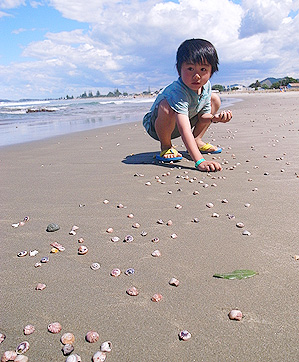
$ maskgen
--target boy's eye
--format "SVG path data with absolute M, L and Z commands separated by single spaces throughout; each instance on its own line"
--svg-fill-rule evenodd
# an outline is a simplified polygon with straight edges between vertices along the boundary
M 193 71 L 195 69 L 192 67 L 188 67 L 188 69 L 189 71 Z

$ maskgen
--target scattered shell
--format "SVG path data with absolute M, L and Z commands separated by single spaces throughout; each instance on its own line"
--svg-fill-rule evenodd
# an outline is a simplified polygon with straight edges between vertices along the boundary
M 112 233 L 114 231 L 112 227 L 110 227 L 106 229 L 107 234 L 108 233 Z
M 169 226 L 173 225 L 173 221 L 172 220 L 168 220 L 166 224 L 168 226 Z
M 161 294 L 157 293 L 155 294 L 151 297 L 151 299 L 153 302 L 157 302 L 161 301 L 163 297 L 162 296 Z
M 141 234 L 141 236 L 146 236 L 148 233 L 146 231 L 142 231 Z
M 75 225 L 74 225 L 71 230 L 71 231 L 75 231 L 79 229 L 79 227 Z
M 100 269 L 100 264 L 96 262 L 92 263 L 90 267 L 92 270 L 96 270 Z
M 85 337 L 86 341 L 90 343 L 94 343 L 98 341 L 99 338 L 99 334 L 97 332 L 93 331 L 89 331 L 89 333 L 88 331 Z
M 222 201 L 220 202 L 224 203 L 228 203 L 228 200 L 226 199 L 222 199 Z
M 198 195 L 199 193 L 199 191 L 195 190 L 193 193 L 193 195 Z
M 22 251 L 18 253 L 17 256 L 19 257 L 23 257 L 27 255 L 29 253 L 26 251 Z
M 248 230 L 244 230 L 242 234 L 243 235 L 250 236 L 251 234 Z
M 64 247 L 59 243 L 55 241 L 56 242 L 51 243 L 50 245 L 55 248 L 59 250 L 61 252 L 65 250 L 65 247 Z
M 75 339 L 74 335 L 72 333 L 68 332 L 69 333 L 64 333 L 61 337 L 61 343 L 65 345 L 66 344 L 73 344 Z
M 69 235 L 76 235 L 76 231 L 72 230 L 69 232 Z
M 78 243 L 83 243 L 85 241 L 84 238 L 82 238 L 82 237 L 78 239 Z
M 296 261 L 299 260 L 299 255 L 294 255 L 293 257 Z
M 50 251 L 50 253 L 58 253 L 59 251 L 59 250 L 53 247 Z
M 134 216 L 131 212 L 129 215 L 126 216 L 129 218 L 134 218 Z
M 37 290 L 44 290 L 46 288 L 46 284 L 40 283 L 38 283 L 35 288 Z
M 178 204 L 174 207 L 177 209 L 182 209 L 182 205 Z
M 147 186 L 151 186 L 151 182 L 146 182 L 145 185 Z
M 104 362 L 106 360 L 106 356 L 105 352 L 99 351 L 98 351 L 93 355 L 92 360 L 94 362 Z
M 158 250 L 155 250 L 150 254 L 154 257 L 160 257 L 161 256 L 161 252 L 157 249 Z
M 71 354 L 73 355 L 69 355 L 66 360 L 66 362 L 80 362 L 82 361 L 80 356 L 76 354 Z
M 119 237 L 115 236 L 111 238 L 111 241 L 113 242 L 117 242 L 121 239 Z
M 49 262 L 49 257 L 43 257 L 40 261 L 41 263 L 45 263 Z
M 226 214 L 226 215 L 229 219 L 233 219 L 236 217 L 234 215 L 230 214 Z
M 26 325 L 23 330 L 23 332 L 25 335 L 29 335 L 33 333 L 34 333 L 35 329 L 35 327 L 33 325 L 29 324 L 30 325 Z
M 6 339 L 6 335 L 2 333 L 0 333 L 0 344 Z
M 156 223 L 160 224 L 164 224 L 164 221 L 161 219 L 160 219 L 156 221 L 158 222 Z
M 50 323 L 47 328 L 50 333 L 56 334 L 60 332 L 62 328 L 61 324 L 58 322 L 52 322 L 54 323 Z
M 20 224 L 18 223 L 14 223 L 11 225 L 13 228 L 17 228 Z M 9 351 L 8 350 L 8 352 L 9 352 Z
M 112 348 L 112 344 L 111 341 L 106 341 L 102 343 L 100 348 L 102 352 L 111 352 Z
M 117 205 L 117 208 L 124 208 L 124 205 L 120 203 L 120 204 Z
M 32 257 L 36 256 L 38 254 L 38 250 L 33 250 L 29 252 L 29 256 Z
M 60 227 L 59 225 L 54 223 L 50 223 L 47 227 L 46 230 L 48 232 L 52 232 L 57 231 L 61 228 Z
M 3 355 L 2 354 L 1 362 L 14 361 L 17 356 L 17 353 L 14 351 L 5 351 Z
M 135 272 L 134 268 L 128 268 L 125 272 L 126 275 L 131 275 L 135 273 Z
M 30 346 L 28 341 L 23 341 L 25 342 L 22 342 L 17 346 L 16 351 L 18 354 L 22 354 L 27 352 L 28 351 Z
M 80 246 L 79 246 L 78 250 L 78 254 L 80 255 L 84 255 L 88 252 L 88 248 L 86 246 L 82 245 Z
M 139 293 L 136 287 L 133 286 L 126 290 L 126 293 L 131 296 L 137 296 Z
M 175 233 L 174 232 L 171 236 L 172 240 L 173 239 L 177 238 L 177 234 Z
M 236 320 L 240 321 L 242 319 L 243 315 L 241 311 L 239 310 L 231 310 L 228 315 L 230 317 L 228 318 L 232 320 Z
M 241 222 L 237 222 L 239 223 L 236 223 L 236 225 L 238 228 L 242 228 L 246 225 L 245 224 Z
M 195 223 L 199 223 L 199 218 L 194 218 L 192 221 Z
M 157 243 L 161 240 L 157 237 L 156 237 L 151 240 L 153 243 Z
M 132 235 L 126 235 L 124 239 L 124 243 L 125 242 L 129 243 L 133 241 L 134 239 Z
M 250 203 L 245 203 L 244 206 L 246 207 L 250 207 Z
M 110 272 L 110 274 L 111 276 L 116 277 L 120 275 L 121 274 L 121 270 L 117 268 L 116 268 L 114 269 Z
M 175 286 L 177 287 L 179 284 L 179 280 L 173 277 L 173 278 L 170 279 L 169 283 L 170 285 Z
M 67 344 L 63 346 L 62 351 L 64 355 L 64 356 L 68 356 L 69 355 L 73 352 L 74 348 L 72 344 Z
M 213 203 L 208 203 L 205 205 L 209 208 L 212 208 L 214 206 Z
M 109 202 L 110 201 L 105 199 L 103 202 L 104 204 L 108 204 Z
M 181 331 L 179 333 L 179 339 L 185 341 L 190 339 L 191 337 L 191 333 L 189 331 L 185 330 Z
M 221 216 L 217 213 L 213 213 L 212 216 L 213 217 L 217 218 Z
M 140 224 L 139 223 L 135 223 L 131 226 L 134 228 L 139 228 L 140 226 Z
M 34 267 L 36 268 L 41 266 L 42 264 L 40 262 L 36 262 L 38 263 L 35 263 Z
M 14 360 L 14 362 L 27 362 L 29 359 L 27 356 L 23 355 L 18 355 Z

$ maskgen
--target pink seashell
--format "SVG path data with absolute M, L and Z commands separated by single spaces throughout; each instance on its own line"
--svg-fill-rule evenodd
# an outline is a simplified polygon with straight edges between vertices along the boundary
M 102 343 L 100 348 L 102 352 L 111 352 L 112 348 L 112 343 L 110 341 L 106 341 Z
M 158 243 L 160 239 L 157 237 L 153 238 L 151 241 L 154 243 Z
M 70 355 L 67 357 L 66 362 L 81 362 L 82 360 L 80 356 L 76 354 L 71 354 L 73 355 Z
M 112 233 L 114 231 L 112 227 L 110 227 L 106 229 L 107 234 L 108 233 Z
M 93 343 L 97 342 L 99 338 L 99 334 L 97 332 L 93 331 L 88 331 L 90 332 L 87 332 L 85 339 L 86 337 L 86 339 L 89 343 Z
M 98 351 L 93 355 L 92 360 L 94 362 L 104 362 L 106 359 L 106 355 L 105 353 L 101 351 Z
M 35 331 L 35 327 L 34 326 L 29 324 L 30 325 L 26 325 L 23 330 L 23 332 L 25 335 L 29 335 L 33 333 Z
M 0 344 L 6 339 L 6 335 L 2 333 L 0 333 Z
M 172 220 L 168 220 L 166 224 L 167 226 L 171 226 L 173 223 L 173 221 Z
M 177 238 L 177 234 L 175 233 L 174 232 L 171 236 L 172 239 L 176 239 Z
M 175 286 L 177 287 L 179 284 L 179 280 L 173 277 L 173 278 L 170 279 L 169 283 L 170 285 Z
M 113 269 L 110 273 L 110 275 L 116 277 L 120 275 L 121 274 L 121 270 L 117 268 Z
M 46 285 L 42 283 L 38 283 L 36 287 L 34 288 L 37 290 L 44 290 L 46 287 Z
M 239 310 L 231 310 L 229 313 L 229 319 L 234 320 L 238 320 L 238 321 L 242 320 L 243 315 L 241 311 Z
M 156 293 L 158 294 L 154 294 L 151 299 L 153 302 L 157 302 L 161 301 L 163 297 L 161 296 L 163 295 Z
M 136 287 L 132 286 L 134 287 L 129 288 L 126 292 L 128 295 L 133 296 L 137 296 L 139 293 Z
M 82 245 L 80 245 L 78 249 L 78 254 L 80 255 L 84 255 L 88 252 L 88 248 L 86 246 Z
M 14 361 L 17 356 L 17 353 L 14 351 L 5 351 L 3 355 L 2 354 L 1 362 Z
M 14 360 L 14 362 L 27 362 L 29 359 L 27 356 L 23 355 L 18 355 Z
M 60 332 L 62 328 L 60 323 L 58 322 L 52 322 L 54 323 L 50 323 L 48 326 L 48 331 L 51 333 L 56 334 Z
M 127 216 L 129 218 L 134 218 L 134 215 L 132 213 Z
M 78 243 L 83 243 L 84 242 L 84 238 L 82 237 L 78 239 Z
M 161 256 L 161 252 L 159 250 L 155 250 L 150 254 L 154 257 L 160 257 Z
M 67 332 L 69 333 L 64 333 L 61 337 L 61 343 L 65 345 L 66 344 L 73 344 L 75 340 L 75 336 L 71 333 Z
M 139 228 L 140 226 L 140 224 L 139 223 L 135 223 L 131 226 L 134 228 Z
M 205 205 L 209 208 L 212 208 L 214 206 L 213 203 L 208 203 Z
M 28 341 L 23 341 L 25 342 L 22 342 L 17 346 L 16 351 L 18 354 L 22 354 L 27 352 L 28 351 L 30 346 Z

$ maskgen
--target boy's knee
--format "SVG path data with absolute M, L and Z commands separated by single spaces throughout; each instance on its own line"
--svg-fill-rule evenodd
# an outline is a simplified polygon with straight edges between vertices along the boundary
M 215 93 L 212 93 L 211 96 L 211 113 L 214 114 L 218 111 L 221 105 L 221 100 L 219 96 Z

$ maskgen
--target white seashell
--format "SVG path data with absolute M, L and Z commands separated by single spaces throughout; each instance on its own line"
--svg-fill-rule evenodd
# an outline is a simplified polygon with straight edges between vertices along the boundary
M 214 206 L 213 203 L 208 203 L 205 205 L 209 208 L 212 208 Z
M 17 357 L 17 353 L 14 351 L 5 351 L 3 355 L 2 354 L 1 362 L 13 361 Z
M 66 344 L 73 344 L 75 340 L 75 336 L 71 333 L 67 332 L 69 333 L 64 333 L 61 337 L 61 343 L 65 345 Z
M 181 331 L 179 333 L 179 337 L 180 339 L 185 341 L 191 338 L 191 333 L 186 330 Z
M 105 199 L 103 202 L 104 204 L 108 204 L 109 202 L 110 201 Z
M 106 229 L 107 234 L 108 233 L 112 233 L 114 231 L 112 227 L 110 227 Z
M 69 344 L 67 344 L 63 346 L 62 351 L 65 357 L 66 356 L 67 356 L 71 354 L 74 350 L 74 349 L 73 345 Z
M 116 236 L 112 237 L 111 240 L 112 242 L 116 242 L 120 241 L 120 238 Z
M 25 342 L 22 342 L 17 346 L 16 351 L 18 354 L 22 354 L 27 352 L 28 351 L 30 346 L 28 341 L 23 341 Z
M 118 277 L 121 273 L 121 270 L 117 268 L 114 268 L 110 273 L 110 275 L 114 277 Z
M 33 257 L 37 255 L 38 254 L 38 250 L 33 250 L 29 252 L 29 256 Z
M 177 238 L 177 234 L 173 233 L 171 236 L 172 240 L 173 239 Z
M 90 267 L 92 270 L 96 270 L 100 269 L 100 264 L 96 262 L 94 263 L 92 263 Z
M 242 234 L 243 235 L 250 236 L 251 234 L 248 230 L 244 230 Z
M 132 235 L 126 235 L 124 239 L 124 243 L 125 242 L 129 243 L 133 241 L 134 239 Z
M 242 320 L 243 315 L 241 311 L 239 310 L 231 310 L 229 313 L 229 319 L 234 320 L 238 320 L 238 321 Z
M 166 224 L 168 226 L 169 226 L 173 225 L 173 221 L 172 220 L 168 220 Z
M 17 228 L 20 224 L 18 223 L 14 223 L 11 225 L 13 228 Z
M 80 228 L 78 226 L 74 225 L 71 230 L 74 231 L 78 230 Z
M 33 333 L 34 333 L 35 329 L 35 327 L 34 326 L 29 324 L 30 325 L 26 325 L 23 330 L 23 332 L 25 335 L 29 335 Z
M 139 228 L 140 226 L 140 224 L 139 223 L 135 223 L 131 226 L 134 228 Z
M 22 251 L 18 253 L 17 256 L 19 257 L 23 257 L 27 255 L 29 253 L 26 251 Z
M 127 216 L 129 218 L 134 218 L 134 215 L 132 213 Z
M 222 201 L 220 202 L 224 203 L 228 203 L 228 200 L 226 199 L 222 199 Z
M 153 238 L 151 241 L 154 243 L 158 243 L 160 239 L 157 237 Z
M 35 288 L 37 290 L 44 290 L 46 288 L 46 284 L 42 283 L 38 283 Z
M 76 235 L 76 231 L 72 230 L 69 232 L 69 235 Z
M 2 333 L 0 333 L 0 344 L 6 339 L 6 335 Z
M 82 237 L 78 239 L 78 243 L 83 243 L 85 241 L 83 237 Z
M 155 250 L 150 254 L 154 257 L 160 257 L 161 256 L 161 252 L 157 249 L 158 250 Z
M 88 331 L 85 337 L 86 341 L 90 342 L 88 343 L 93 343 L 97 342 L 99 338 L 99 334 L 97 332 L 93 331 L 89 331 L 89 333 Z
M 250 203 L 245 203 L 244 206 L 246 207 L 250 207 Z
M 100 348 L 102 352 L 111 352 L 112 348 L 112 343 L 110 341 L 106 341 L 102 343 Z
M 151 182 L 146 182 L 145 185 L 147 186 L 151 186 Z
M 56 334 L 60 332 L 62 328 L 60 323 L 58 322 L 52 322 L 54 323 L 50 323 L 47 328 L 49 329 L 47 330 L 51 333 Z
M 86 246 L 82 245 L 80 245 L 78 249 L 78 254 L 80 255 L 84 255 L 88 252 L 88 248 Z
M 106 354 L 104 352 L 100 351 L 97 352 L 93 355 L 92 360 L 94 362 L 104 362 L 106 359 Z
M 40 262 L 36 262 L 38 263 L 35 263 L 34 267 L 36 268 L 41 266 L 42 264 Z
M 179 284 L 179 280 L 173 277 L 173 278 L 170 279 L 169 283 L 170 285 L 175 286 L 177 287 Z
M 14 362 L 27 362 L 29 359 L 27 356 L 23 355 L 18 355 L 14 360 Z
M 244 223 L 240 222 L 236 223 L 236 226 L 239 228 L 243 228 L 245 226 Z
M 68 356 L 66 360 L 66 362 L 80 362 L 82 361 L 80 356 L 76 354 L 71 354 L 73 355 Z
M 213 213 L 212 216 L 213 217 L 217 218 L 221 216 L 217 213 Z
M 182 206 L 179 204 L 178 204 L 174 207 L 177 209 L 182 209 Z

